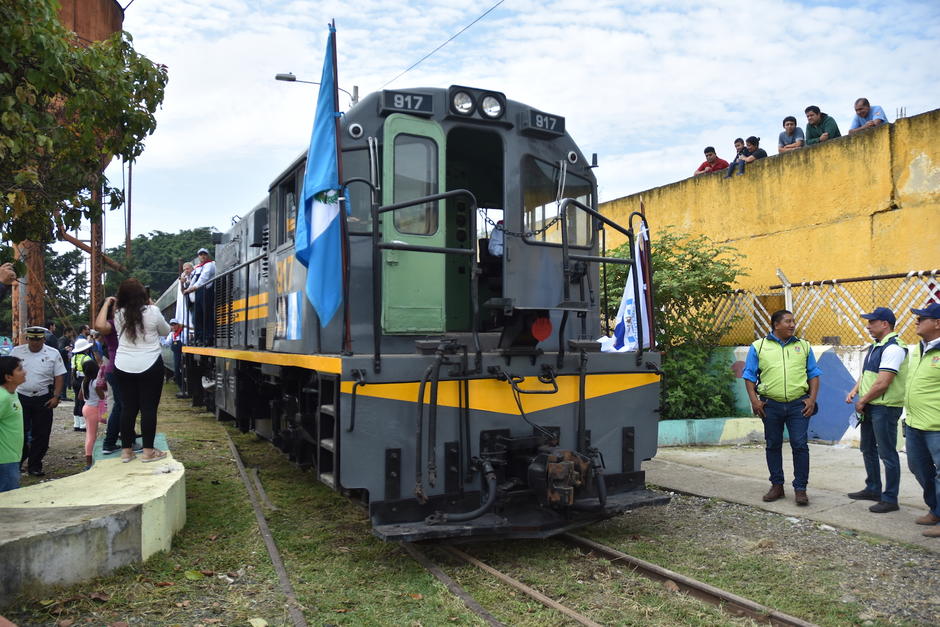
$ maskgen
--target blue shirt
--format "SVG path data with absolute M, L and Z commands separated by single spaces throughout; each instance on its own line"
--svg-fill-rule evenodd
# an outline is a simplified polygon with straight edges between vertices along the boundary
M 745 365 L 741 378 L 757 383 L 758 377 L 759 362 L 757 353 L 753 345 L 751 345 L 745 361 Z M 813 351 L 808 351 L 806 367 L 807 373 L 807 381 L 813 378 L 818 377 L 823 373 L 818 366 Z M 767 340 L 775 341 L 784 346 L 797 340 L 796 336 L 792 336 L 788 341 L 784 342 L 779 339 L 771 333 L 767 336 Z
M 875 119 L 880 119 L 886 124 L 888 121 L 883 110 L 880 106 L 871 106 L 868 117 L 863 118 L 857 115 L 856 114 L 849 129 L 855 129 L 859 128 L 866 123 Z
M 798 140 L 802 140 L 805 144 L 805 138 L 803 130 L 799 127 L 795 127 L 793 134 L 789 135 L 784 131 L 779 134 L 778 143 L 778 147 L 782 147 L 794 143 Z

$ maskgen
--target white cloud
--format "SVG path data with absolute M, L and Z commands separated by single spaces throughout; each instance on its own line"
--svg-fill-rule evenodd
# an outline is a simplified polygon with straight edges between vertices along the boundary
M 567 117 L 569 130 L 586 153 L 599 152 L 602 168 L 597 171 L 603 199 L 613 198 L 688 176 L 701 160 L 703 145 L 712 144 L 726 157 L 734 136 L 759 135 L 771 153 L 783 116 L 793 114 L 802 122 L 805 105 L 818 104 L 847 130 L 855 97 L 867 96 L 890 114 L 901 105 L 912 115 L 938 106 L 940 71 L 932 60 L 940 42 L 940 5 L 933 3 L 871 3 L 817 6 L 788 1 L 699 6 L 673 1 L 616 2 L 611 0 L 533 1 L 508 1 L 390 87 L 466 84 L 501 90 L 509 97 Z M 377 89 L 470 22 L 491 3 L 471 6 L 457 0 L 426 2 L 363 0 L 353 4 L 336 0 L 240 1 L 141 0 L 128 9 L 125 23 L 139 51 L 169 66 L 171 79 L 158 127 L 134 173 L 164 184 L 135 190 L 135 225 L 151 231 L 148 215 L 179 211 L 183 220 L 199 219 L 224 229 L 235 205 L 248 210 L 266 190 L 268 181 L 307 145 L 316 90 L 314 86 L 274 82 L 273 74 L 292 70 L 300 79 L 319 80 L 329 18 L 337 17 L 340 83 L 345 89 L 358 84 L 363 94 Z M 180 199 L 167 184 L 175 179 L 189 195 Z

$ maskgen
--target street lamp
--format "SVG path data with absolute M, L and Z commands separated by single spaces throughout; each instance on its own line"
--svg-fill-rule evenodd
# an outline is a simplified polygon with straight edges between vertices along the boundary
M 319 82 L 300 80 L 292 73 L 278 73 L 275 77 L 276 81 L 295 82 L 316 85 L 320 85 Z M 353 86 L 353 91 L 352 93 L 342 88 L 337 87 L 338 90 L 347 94 L 351 99 L 351 105 L 354 105 L 358 103 L 358 86 Z

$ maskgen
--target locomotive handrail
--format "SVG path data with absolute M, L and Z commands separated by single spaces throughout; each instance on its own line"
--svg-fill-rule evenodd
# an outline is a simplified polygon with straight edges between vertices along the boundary
M 652 267 L 650 267 L 650 280 L 647 286 L 649 297 L 648 307 L 650 324 L 649 334 L 651 347 L 655 346 L 655 318 L 652 314 L 655 309 L 655 292 L 652 277 Z M 649 231 L 648 221 L 642 212 L 633 211 L 628 218 L 628 222 L 631 232 L 633 229 L 633 221 L 634 217 L 639 217 L 648 235 Z
M 381 279 L 379 271 L 381 261 L 378 250 L 373 245 L 372 256 L 372 265 L 373 269 L 372 278 L 373 297 L 372 318 L 373 344 L 373 364 L 374 372 L 378 373 L 381 369 L 381 347 L 380 326 L 381 304 L 374 296 L 380 292 Z M 370 190 L 370 216 L 372 224 L 371 236 L 374 243 L 379 235 L 378 227 L 376 195 L 377 187 L 371 180 L 360 177 L 353 177 L 344 182 L 346 187 L 353 183 L 362 183 L 368 186 Z
M 568 207 L 572 205 L 605 224 L 618 231 L 628 239 L 630 252 L 634 250 L 634 233 L 632 229 L 626 229 L 583 203 L 572 198 L 566 198 L 561 201 L 559 208 L 559 217 L 561 225 L 564 285 L 564 301 L 570 301 L 570 282 L 572 274 L 570 260 L 574 259 L 579 261 L 630 265 L 637 280 L 634 280 L 634 301 L 639 307 L 639 284 L 636 259 L 632 258 L 624 259 L 582 255 L 572 255 L 569 251 L 567 216 Z M 641 362 L 643 350 L 643 335 L 642 320 L 640 316 L 634 316 L 636 320 L 637 336 L 637 365 Z M 564 347 L 562 333 L 565 325 L 561 325 L 559 332 L 559 362 L 563 360 Z
M 382 294 L 381 279 L 382 266 L 377 252 L 381 250 L 395 250 L 443 254 L 457 254 L 469 257 L 471 264 L 471 282 L 472 336 L 475 354 L 475 368 L 478 373 L 482 367 L 482 350 L 479 337 L 479 307 L 477 290 L 478 284 L 476 253 L 473 249 L 414 245 L 398 242 L 381 242 L 378 224 L 378 215 L 417 205 L 459 197 L 467 197 L 470 201 L 471 226 L 472 232 L 476 233 L 476 219 L 477 201 L 473 193 L 465 189 L 458 189 L 379 207 L 374 202 L 372 207 L 373 271 L 373 301 L 375 308 L 380 306 Z M 379 314 L 373 314 L 373 330 L 375 341 L 374 371 L 379 373 L 381 366 Z

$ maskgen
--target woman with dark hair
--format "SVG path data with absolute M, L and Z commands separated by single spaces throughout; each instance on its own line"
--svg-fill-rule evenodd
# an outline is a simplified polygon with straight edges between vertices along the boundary
M 16 489 L 19 485 L 21 459 L 23 454 L 24 436 L 24 427 L 22 407 L 15 389 L 25 381 L 25 374 L 19 358 L 10 356 L 0 356 L 0 492 Z
M 141 432 L 143 440 L 142 462 L 155 461 L 166 457 L 166 453 L 154 448 L 157 414 L 163 383 L 163 367 L 160 339 L 169 333 L 169 327 L 158 308 L 152 304 L 145 288 L 139 280 L 130 277 L 120 284 L 116 297 L 105 299 L 104 310 L 112 300 L 115 304 L 113 328 L 109 323 L 96 327 L 104 334 L 115 333 L 118 338 L 118 345 L 114 358 L 115 377 L 119 385 L 122 405 L 121 421 L 122 461 L 129 462 L 135 459 L 133 449 L 135 421 L 139 412 L 141 419 Z

